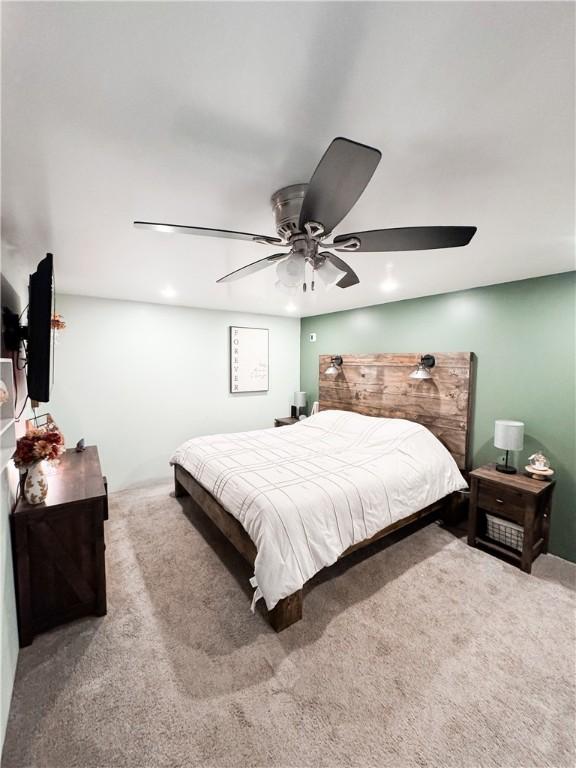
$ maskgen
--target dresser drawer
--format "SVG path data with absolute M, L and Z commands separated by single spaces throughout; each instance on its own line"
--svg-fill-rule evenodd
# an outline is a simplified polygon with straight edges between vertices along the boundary
M 512 488 L 508 488 L 492 484 L 486 481 L 479 483 L 478 494 L 478 507 L 487 511 L 492 512 L 501 517 L 512 520 L 518 523 L 523 524 L 526 509 L 530 502 L 523 493 Z

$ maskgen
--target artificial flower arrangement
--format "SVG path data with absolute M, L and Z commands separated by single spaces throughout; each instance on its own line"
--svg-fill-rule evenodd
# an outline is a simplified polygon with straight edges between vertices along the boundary
M 58 331 L 66 329 L 66 323 L 62 315 L 58 313 L 53 313 L 51 320 L 51 329 Z
M 55 461 L 65 450 L 64 437 L 58 428 L 52 421 L 41 427 L 30 427 L 24 436 L 17 440 L 16 450 L 12 457 L 16 466 L 23 471 L 41 460 Z

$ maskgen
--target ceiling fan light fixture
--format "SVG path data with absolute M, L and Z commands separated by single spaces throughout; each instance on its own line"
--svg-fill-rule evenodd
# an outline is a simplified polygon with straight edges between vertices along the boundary
M 330 262 L 327 259 L 317 270 L 317 272 L 327 290 L 336 285 L 347 273 L 341 270 Z
M 354 270 L 334 253 L 318 253 L 320 247 L 339 251 L 378 252 L 382 253 L 442 249 L 467 246 L 478 229 L 474 226 L 433 226 L 378 229 L 336 235 L 331 244 L 324 241 L 350 212 L 368 185 L 381 159 L 381 152 L 376 148 L 342 137 L 336 137 L 330 144 L 315 169 L 309 183 L 294 184 L 277 190 L 271 198 L 278 237 L 231 230 L 155 222 L 134 221 L 134 226 L 139 228 L 209 237 L 227 238 L 289 249 L 287 253 L 274 254 L 250 263 L 218 279 L 216 283 L 228 283 L 251 275 L 275 264 L 279 282 L 286 288 L 301 288 L 304 293 L 315 290 L 314 276 L 308 287 L 306 281 L 306 264 L 319 274 L 322 282 L 327 289 L 336 284 L 341 290 L 357 285 L 360 281 Z M 381 288 L 385 291 L 394 291 L 398 286 L 389 279 Z
M 305 272 L 305 262 L 302 257 L 292 254 L 287 258 L 279 263 L 276 270 L 278 280 L 284 287 L 291 288 L 298 288 L 304 282 Z

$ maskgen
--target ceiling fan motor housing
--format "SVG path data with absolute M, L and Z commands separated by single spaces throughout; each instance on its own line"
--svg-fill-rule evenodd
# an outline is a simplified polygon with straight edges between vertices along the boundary
M 295 233 L 299 232 L 299 221 L 300 213 L 306 192 L 309 184 L 302 183 L 288 186 L 280 189 L 273 194 L 271 198 L 271 203 L 275 219 L 276 229 L 279 236 L 287 240 Z

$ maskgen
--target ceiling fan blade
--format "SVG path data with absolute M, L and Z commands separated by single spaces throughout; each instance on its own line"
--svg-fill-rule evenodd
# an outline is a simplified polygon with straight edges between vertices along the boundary
M 286 258 L 291 254 L 287 253 L 281 253 L 269 256 L 249 264 L 234 271 L 224 276 L 216 281 L 217 283 L 230 282 L 246 277 L 268 267 L 282 259 Z
M 359 283 L 360 281 L 357 275 L 351 267 L 337 255 L 326 252 L 323 255 L 336 267 L 342 271 L 346 272 L 346 274 L 336 285 L 341 288 L 346 288 Z
M 278 244 L 283 242 L 278 238 L 269 236 L 233 231 L 180 225 L 135 221 L 133 225 L 137 228 L 153 230 L 163 232 L 188 234 L 200 236 L 216 237 L 243 240 L 268 244 Z
M 374 252 L 405 251 L 460 247 L 468 244 L 476 232 L 477 227 L 451 226 L 434 226 L 430 227 L 413 227 L 377 230 L 340 235 L 334 238 L 333 246 L 336 250 Z M 357 238 L 360 242 L 359 248 L 338 248 L 338 244 L 351 238 Z
M 323 225 L 325 234 L 329 234 L 349 212 L 361 195 L 371 178 L 381 158 L 380 150 L 340 137 L 334 139 L 320 161 L 310 181 L 300 212 L 299 227 L 301 231 L 307 222 L 317 222 Z

